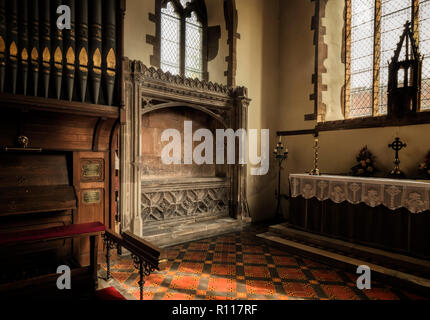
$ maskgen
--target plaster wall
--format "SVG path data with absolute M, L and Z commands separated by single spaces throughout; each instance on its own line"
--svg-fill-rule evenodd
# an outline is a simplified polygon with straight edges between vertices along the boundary
M 249 96 L 252 100 L 248 112 L 248 129 L 270 129 L 271 142 L 269 152 L 271 163 L 269 174 L 262 176 L 252 176 L 249 172 L 250 166 L 248 166 L 248 188 L 247 197 L 251 215 L 254 221 L 270 219 L 274 215 L 276 203 L 275 190 L 277 174 L 271 151 L 276 138 L 277 125 L 279 117 L 279 60 L 279 12 L 281 0 L 236 0 L 236 4 L 239 18 L 238 31 L 240 35 L 237 46 L 237 85 L 248 87 Z

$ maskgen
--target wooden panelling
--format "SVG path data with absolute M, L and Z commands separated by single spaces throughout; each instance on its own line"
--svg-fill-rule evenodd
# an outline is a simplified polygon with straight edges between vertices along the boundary
M 68 166 L 66 154 L 43 154 L 21 153 L 2 153 L 0 159 L 0 187 L 35 186 L 69 185 L 70 185 L 68 174 Z
M 78 214 L 77 212 L 75 223 L 100 222 L 109 225 L 109 193 L 109 169 L 109 163 L 110 155 L 106 152 L 75 152 L 73 156 L 74 160 L 73 178 L 73 182 L 78 198 Z M 86 164 L 91 161 L 101 164 L 104 171 L 102 178 L 95 181 L 88 181 L 88 179 L 82 179 L 82 164 Z M 80 239 L 78 253 L 81 264 L 88 265 L 90 256 L 90 244 L 88 239 Z M 93 193 L 99 192 L 99 200 L 93 201 Z M 101 241 L 98 247 L 101 255 L 103 248 Z M 87 202 L 84 198 L 87 193 Z
M 403 208 L 392 211 L 382 205 L 372 208 L 363 203 L 355 205 L 345 202 L 336 204 L 330 200 L 322 201 L 315 199 L 306 200 L 301 197 L 290 199 L 290 213 L 289 222 L 295 227 L 306 231 L 365 245 L 426 259 L 430 259 L 430 243 L 428 239 L 428 231 L 430 224 L 430 216 L 429 212 L 418 214 L 411 214 L 407 209 Z M 410 236 L 409 233 L 409 223 L 410 225 Z
M 95 130 L 94 133 L 93 147 L 93 151 L 105 151 L 110 150 L 110 142 L 111 137 L 112 129 L 117 121 L 117 119 L 103 119 L 99 124 L 101 125 L 97 128 L 100 130 Z
M 33 146 L 43 147 L 43 149 L 54 150 L 91 150 L 93 139 L 93 131 L 97 122 L 97 118 L 82 118 L 78 116 L 73 116 L 65 117 L 58 114 L 48 113 L 40 113 L 36 118 L 34 113 L 26 115 L 26 117 L 21 132 L 30 138 Z
M 22 112 L 15 109 L 3 109 L 4 113 L 0 119 L 0 147 L 11 146 L 15 145 L 16 138 L 20 135 L 26 135 L 30 140 L 31 146 L 35 147 L 39 147 L 45 150 L 78 151 L 106 151 L 110 150 L 110 142 L 112 130 L 118 119 L 105 119 L 101 122 L 99 122 L 100 117 L 83 117 L 76 115 L 71 115 L 65 116 L 58 113 L 34 111 Z
M 0 216 L 46 212 L 51 212 L 76 209 L 76 200 L 74 190 L 72 186 L 50 186 L 46 187 L 33 186 L 29 187 L 22 187 L 0 188 Z

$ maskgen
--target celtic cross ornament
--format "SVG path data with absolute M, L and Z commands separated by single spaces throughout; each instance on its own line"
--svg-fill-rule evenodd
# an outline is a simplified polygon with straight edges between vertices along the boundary
M 398 136 L 393 143 L 388 145 L 388 147 L 394 150 L 395 152 L 394 168 L 390 173 L 391 176 L 396 177 L 404 177 L 404 173 L 400 170 L 400 166 L 399 151 L 407 147 L 407 144 L 403 143 Z

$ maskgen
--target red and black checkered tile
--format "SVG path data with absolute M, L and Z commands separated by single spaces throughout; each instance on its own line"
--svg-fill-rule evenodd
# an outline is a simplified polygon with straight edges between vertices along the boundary
M 249 232 L 242 232 L 180 245 L 167 249 L 168 262 L 164 271 L 156 272 L 145 279 L 144 294 L 144 299 L 155 300 L 191 300 L 232 299 L 249 300 L 253 299 L 276 300 L 310 299 L 325 300 L 331 299 L 352 300 L 383 300 L 418 299 L 422 297 L 389 286 L 373 282 L 371 290 L 359 290 L 355 284 L 357 276 L 314 261 L 309 260 L 269 246 Z M 122 257 L 113 263 L 111 268 L 114 282 L 135 297 L 139 298 L 138 275 L 130 258 Z

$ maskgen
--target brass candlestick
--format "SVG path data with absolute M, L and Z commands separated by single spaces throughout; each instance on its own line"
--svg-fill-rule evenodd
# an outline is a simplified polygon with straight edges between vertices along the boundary
M 313 169 L 308 173 L 311 175 L 320 175 L 319 162 L 319 139 L 316 137 L 314 141 L 314 148 L 313 146 L 314 152 L 314 165 Z
M 280 138 L 276 148 L 274 150 L 274 154 L 276 161 L 277 159 L 279 169 L 278 174 L 278 187 L 276 195 L 277 197 L 277 207 L 275 216 L 276 220 L 280 222 L 284 221 L 284 218 L 282 210 L 282 197 L 283 197 L 281 193 L 281 176 L 282 164 L 288 157 L 288 149 L 289 148 L 285 147 L 285 151 L 282 141 L 280 136 Z
M 405 176 L 403 172 L 400 170 L 400 166 L 399 151 L 407 147 L 407 144 L 403 143 L 398 136 L 393 143 L 387 146 L 395 151 L 394 169 L 389 174 L 394 177 L 400 178 Z

